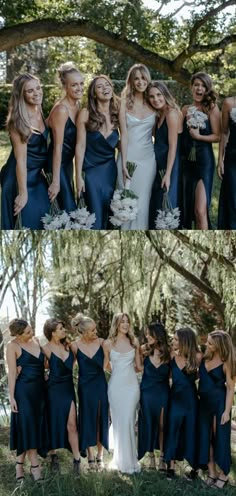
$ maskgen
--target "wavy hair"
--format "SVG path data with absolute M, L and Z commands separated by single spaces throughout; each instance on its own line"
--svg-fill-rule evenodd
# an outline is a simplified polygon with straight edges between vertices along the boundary
M 58 325 L 59 324 L 65 325 L 63 321 L 59 319 L 53 318 L 49 318 L 51 319 L 47 319 L 44 324 L 43 329 L 44 334 L 48 341 L 50 342 L 52 338 L 52 333 L 55 332 Z M 67 336 L 61 339 L 60 340 L 60 341 L 64 346 L 67 351 L 70 344 L 70 341 Z
M 199 351 L 197 343 L 196 336 L 193 330 L 189 328 L 182 328 L 174 332 L 177 334 L 179 341 L 179 351 L 180 355 L 186 359 L 186 372 L 191 373 L 196 371 L 198 367 L 197 354 Z
M 123 317 L 126 316 L 128 320 L 129 325 L 129 329 L 126 335 L 127 335 L 131 345 L 136 349 L 135 338 L 131 325 L 131 321 L 129 316 L 126 312 L 123 313 L 119 312 L 121 313 L 114 314 L 112 321 L 110 330 L 109 335 L 109 337 L 113 343 L 115 343 L 117 339 L 118 331 Z
M 154 350 L 157 349 L 160 351 L 160 357 L 162 362 L 168 362 L 170 359 L 170 349 L 168 341 L 168 335 L 163 325 L 159 322 L 153 322 L 148 325 L 147 324 L 146 332 L 148 329 L 150 336 L 152 336 L 155 340 L 155 342 L 151 345 L 148 346 L 148 350 L 147 351 L 146 356 L 152 355 L 154 354 Z
M 148 84 L 151 82 L 151 76 L 149 71 L 147 67 L 143 64 L 134 64 L 129 70 L 127 76 L 126 83 L 125 87 L 122 92 L 122 97 L 124 97 L 126 101 L 126 105 L 128 110 L 132 110 L 134 103 L 134 96 L 135 94 L 134 83 L 137 71 L 139 71 L 141 74 L 145 79 Z M 145 101 L 146 99 L 146 93 L 144 93 L 143 97 Z
M 149 82 L 147 89 L 146 88 L 146 93 L 148 101 L 149 101 L 149 93 L 152 88 L 155 88 L 159 90 L 163 96 L 167 105 L 171 108 L 177 110 L 178 112 L 182 112 L 181 111 L 175 100 L 173 96 L 170 92 L 167 86 L 161 81 L 154 81 L 150 83 Z M 151 102 L 149 102 L 149 103 L 152 107 Z
M 16 77 L 13 82 L 13 86 L 9 106 L 9 110 L 6 122 L 6 128 L 8 132 L 15 131 L 19 134 L 22 142 L 24 143 L 28 141 L 32 133 L 32 130 L 26 103 L 25 101 L 24 94 L 25 85 L 28 81 L 35 80 L 39 82 L 38 78 L 28 73 L 26 73 Z
M 204 85 L 206 89 L 206 93 L 205 94 L 202 102 L 203 108 L 207 114 L 214 106 L 215 106 L 217 98 L 217 94 L 213 86 L 213 82 L 211 78 L 207 73 L 203 72 L 198 72 L 194 74 L 191 76 L 190 84 L 192 88 L 194 81 L 199 78 Z
M 91 82 L 88 88 L 88 101 L 87 108 L 89 113 L 89 117 L 86 126 L 87 130 L 92 131 L 97 131 L 106 123 L 106 119 L 104 115 L 98 110 L 98 106 L 96 94 L 96 84 L 97 80 L 101 78 L 106 80 L 112 88 L 112 97 L 110 101 L 109 107 L 109 111 L 111 123 L 113 128 L 116 129 L 119 124 L 119 118 L 120 100 L 116 94 L 114 93 L 112 81 L 105 75 L 101 74 L 103 75 L 96 76 Z
M 215 347 L 220 357 L 221 361 L 227 364 L 229 368 L 231 374 L 231 378 L 234 378 L 236 375 L 236 361 L 235 348 L 234 348 L 231 336 L 226 332 L 222 330 L 215 330 L 208 334 L 214 342 Z M 213 358 L 214 352 L 206 351 L 203 357 L 210 360 Z

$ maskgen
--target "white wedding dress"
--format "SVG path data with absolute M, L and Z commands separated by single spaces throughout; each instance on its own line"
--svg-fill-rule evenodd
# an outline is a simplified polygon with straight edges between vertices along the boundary
M 138 197 L 138 207 L 139 209 L 137 217 L 134 221 L 127 222 L 122 225 L 120 229 L 127 230 L 146 230 L 149 226 L 149 207 L 152 187 L 156 173 L 156 163 L 154 151 L 154 146 L 152 140 L 152 130 L 155 124 L 157 114 L 153 113 L 143 119 L 139 119 L 126 112 L 128 136 L 128 140 L 127 161 L 135 162 L 137 166 L 130 183 L 130 188 Z M 123 189 L 124 187 L 122 169 L 121 155 L 119 155 L 117 163 L 118 173 L 118 188 Z
M 137 453 L 135 431 L 135 423 L 140 394 L 138 380 L 134 368 L 135 350 L 133 349 L 126 353 L 121 353 L 112 349 L 110 353 L 110 358 L 112 366 L 112 373 L 108 385 L 108 397 L 110 405 L 112 424 L 114 449 L 113 458 L 109 468 L 118 470 L 124 473 L 132 473 L 140 471 L 140 466 L 137 459 Z

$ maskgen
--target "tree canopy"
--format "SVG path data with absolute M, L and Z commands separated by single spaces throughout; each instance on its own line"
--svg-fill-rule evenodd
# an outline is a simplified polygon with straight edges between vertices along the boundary
M 80 36 L 91 39 L 134 60 L 142 62 L 159 72 L 178 81 L 184 85 L 188 85 L 190 74 L 201 68 L 209 71 L 223 82 L 233 76 L 234 70 L 230 61 L 235 56 L 234 45 L 236 40 L 235 17 L 235 10 L 236 0 L 209 0 L 205 3 L 200 0 L 182 2 L 180 6 L 174 8 L 175 0 L 160 0 L 152 3 L 153 9 L 147 6 L 148 2 L 139 0 L 14 0 L 10 2 L 6 0 L 0 0 L 0 14 L 4 21 L 0 31 L 0 46 L 2 51 L 43 38 L 55 37 Z M 189 18 L 179 18 L 182 8 L 187 5 L 192 13 Z M 170 3 L 174 6 L 172 12 L 167 15 L 165 9 Z

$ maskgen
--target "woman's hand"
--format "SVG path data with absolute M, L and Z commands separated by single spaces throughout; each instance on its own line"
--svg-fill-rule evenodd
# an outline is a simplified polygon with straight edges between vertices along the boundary
M 15 216 L 19 214 L 22 209 L 24 208 L 27 203 L 28 199 L 28 195 L 26 191 L 25 193 L 18 194 L 16 198 L 15 197 L 14 206 L 14 214 Z
M 189 129 L 189 133 L 192 138 L 196 140 L 200 140 L 199 139 L 201 135 L 200 134 L 199 128 L 194 128 L 190 127 Z
M 168 193 L 170 186 L 170 175 L 166 173 L 163 177 L 162 180 L 161 184 L 161 188 L 165 188 L 167 193 Z
M 224 411 L 221 418 L 221 425 L 223 425 L 228 422 L 229 422 L 230 418 L 230 416 L 228 412 L 226 411 Z
M 49 185 L 48 192 L 49 198 L 51 202 L 54 201 L 60 191 L 60 184 L 53 181 L 52 182 L 50 186 Z
M 122 167 L 123 181 L 125 186 L 126 179 L 127 179 L 131 180 L 131 176 L 129 175 L 127 167 Z
M 18 413 L 18 409 L 17 404 L 15 398 L 13 398 L 10 403 L 11 409 L 12 412 L 17 413 Z
M 80 198 L 81 192 L 85 193 L 85 184 L 83 179 L 81 175 L 79 177 L 78 175 L 77 184 L 77 194 L 78 198 Z
M 218 162 L 217 171 L 218 175 L 221 180 L 223 179 L 224 171 L 224 164 L 223 160 Z

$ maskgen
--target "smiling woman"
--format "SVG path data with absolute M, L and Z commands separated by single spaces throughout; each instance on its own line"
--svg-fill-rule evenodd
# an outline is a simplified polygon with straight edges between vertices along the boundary
M 48 132 L 43 119 L 41 107 L 43 94 L 38 78 L 29 74 L 23 74 L 14 79 L 10 104 L 10 108 L 7 120 L 7 128 L 9 132 L 12 144 L 12 150 L 7 162 L 1 171 L 0 177 L 2 190 L 1 207 L 1 229 L 15 229 L 17 219 L 18 224 L 31 229 L 42 229 L 41 217 L 49 211 L 50 203 L 48 198 L 46 182 L 41 173 L 47 164 L 47 138 Z

